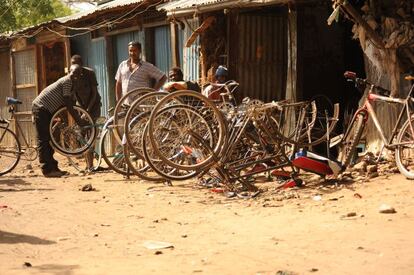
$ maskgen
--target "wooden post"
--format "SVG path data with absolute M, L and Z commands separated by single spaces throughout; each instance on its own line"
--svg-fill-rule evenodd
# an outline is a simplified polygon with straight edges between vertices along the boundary
M 369 25 L 362 17 L 354 8 L 351 4 L 348 3 L 348 1 L 342 0 L 340 0 L 341 8 L 355 20 L 357 24 L 361 25 L 362 27 L 366 32 L 368 36 L 372 39 L 375 44 L 375 46 L 381 49 L 384 49 L 385 47 L 384 43 L 381 38 Z
M 115 97 L 115 79 L 114 81 L 115 75 L 115 70 L 118 68 L 115 68 L 114 64 L 113 45 L 112 40 L 112 36 L 105 35 L 106 52 L 107 66 L 107 76 L 108 82 L 107 80 L 108 88 L 108 98 L 109 106 L 115 106 L 116 102 Z
M 179 67 L 181 66 L 180 62 L 179 49 L 179 43 L 178 38 L 177 27 L 175 23 L 171 22 L 170 24 L 171 40 L 172 59 L 172 62 L 173 66 L 177 66 Z

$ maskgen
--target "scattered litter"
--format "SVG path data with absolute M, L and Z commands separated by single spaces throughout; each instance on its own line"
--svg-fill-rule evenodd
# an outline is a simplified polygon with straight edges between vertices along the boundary
M 379 212 L 381 213 L 388 214 L 392 214 L 397 213 L 395 209 L 392 207 L 386 204 L 382 204 L 379 208 Z
M 0 205 L 0 208 L 8 208 L 8 206 L 6 205 Z
M 278 270 L 276 273 L 276 275 L 297 275 L 297 273 L 289 271 L 283 270 Z
M 108 227 L 112 225 L 109 224 L 101 224 L 101 226 Z
M 85 192 L 92 191 L 96 191 L 96 190 L 91 184 L 87 184 L 83 186 L 82 187 L 82 188 L 78 190 Z
M 315 197 L 314 195 L 312 199 L 315 201 L 321 201 L 322 199 L 323 198 L 319 195 L 315 195 Z
M 32 264 L 29 262 L 24 262 L 23 267 L 32 267 Z
M 286 188 L 284 189 L 294 187 L 296 186 L 296 182 L 293 180 L 292 180 L 285 182 L 285 184 L 283 186 L 283 188 Z
M 212 191 L 210 192 L 220 193 L 224 193 L 224 189 L 219 187 L 215 187 L 217 188 L 213 188 L 209 189 Z
M 225 195 L 227 198 L 232 198 L 237 196 L 238 195 L 234 192 L 226 192 Z
M 69 237 L 58 237 L 57 240 L 58 242 L 61 241 L 69 240 L 71 238 Z
M 160 255 L 164 253 L 161 251 L 155 251 L 154 254 L 156 255 Z
M 151 250 L 157 249 L 161 249 L 174 248 L 173 244 L 167 242 L 163 242 L 159 241 L 148 240 L 143 242 L 143 246 L 148 249 L 153 249 Z
M 245 191 L 243 192 L 237 193 L 237 197 L 244 199 L 248 199 L 253 198 L 260 194 L 260 191 L 257 191 L 252 193 L 252 192 Z
M 342 215 L 341 218 L 343 218 L 356 217 L 357 216 L 356 212 L 350 212 L 345 215 Z
M 354 196 L 356 198 L 360 199 L 363 197 L 358 193 L 354 193 L 353 197 Z

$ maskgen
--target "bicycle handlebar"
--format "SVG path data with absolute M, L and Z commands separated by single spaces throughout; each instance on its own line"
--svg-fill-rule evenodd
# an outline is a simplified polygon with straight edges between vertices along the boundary
M 347 71 L 344 73 L 344 77 L 349 81 L 355 82 L 356 86 L 360 85 L 361 86 L 369 85 L 370 86 L 378 92 L 378 94 L 386 96 L 389 96 L 391 93 L 391 91 L 371 83 L 366 79 L 358 78 L 356 73 L 355 72 Z

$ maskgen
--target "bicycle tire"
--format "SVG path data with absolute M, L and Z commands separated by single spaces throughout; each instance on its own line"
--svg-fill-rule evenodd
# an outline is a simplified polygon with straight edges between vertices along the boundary
M 149 93 L 155 92 L 155 90 L 151 88 L 138 88 L 128 92 L 128 93 L 122 96 L 118 101 L 115 107 L 114 112 L 113 118 L 113 123 L 115 130 L 116 135 L 114 136 L 119 140 L 117 141 L 122 142 L 122 138 L 124 133 L 123 129 L 124 123 L 121 122 L 121 119 L 127 114 L 122 111 L 122 110 L 125 103 L 130 97 L 134 101 L 141 96 L 146 94 Z
M 166 165 L 182 170 L 191 170 L 200 171 L 212 165 L 216 161 L 214 157 L 216 154 L 213 150 L 215 143 L 214 131 L 209 124 L 199 112 L 193 107 L 186 105 L 172 105 L 164 108 L 158 112 L 156 123 L 160 123 L 160 126 L 155 127 L 156 135 L 149 135 L 152 147 L 155 153 Z M 153 148 L 156 143 L 157 149 Z M 165 119 L 169 122 L 164 123 Z
M 159 159 L 155 159 L 154 155 L 155 155 L 154 151 L 151 146 L 151 142 L 148 142 L 149 139 L 148 134 L 148 126 L 147 124 L 144 130 L 144 134 L 142 137 L 143 153 L 146 161 L 151 168 L 159 175 L 164 178 L 170 180 L 178 180 L 180 181 L 189 179 L 196 176 L 201 172 L 190 170 L 181 170 L 167 165 L 160 160 Z
M 195 170 L 197 171 L 215 163 L 213 158 L 222 148 L 222 146 L 226 139 L 227 129 L 221 112 L 216 107 L 214 103 L 199 93 L 187 90 L 180 90 L 166 96 L 159 102 L 155 105 L 150 117 L 148 124 L 149 139 L 155 152 L 160 158 L 164 162 L 170 166 L 184 170 Z M 157 117 L 164 107 L 172 106 L 173 102 L 178 102 L 175 104 L 185 104 L 198 111 L 202 115 L 209 126 L 215 128 L 214 144 L 211 149 L 211 153 L 198 163 L 191 165 L 179 165 L 171 161 L 170 156 L 164 156 L 159 148 L 158 139 L 160 138 L 155 135 L 160 133 L 155 130 L 159 127 Z M 188 124 L 187 129 L 191 126 L 196 130 L 195 125 Z
M 111 128 L 107 128 L 107 129 L 103 131 L 99 147 L 100 147 L 102 157 L 110 169 L 122 175 L 126 176 L 132 174 L 128 170 L 125 162 L 125 158 L 122 147 L 122 143 L 120 145 L 115 137 L 115 134 L 113 130 L 108 130 Z M 107 150 L 108 142 L 114 151 L 115 152 L 110 154 Z M 114 143 L 117 143 L 114 147 Z
M 51 144 L 56 151 L 66 156 L 80 155 L 86 152 L 94 144 L 97 132 L 95 128 L 93 120 L 86 110 L 78 106 L 73 106 L 74 111 L 78 113 L 79 117 L 84 117 L 89 126 L 81 127 L 74 122 L 72 117 L 66 107 L 63 107 L 56 111 L 52 117 L 49 126 L 50 139 Z
M 362 135 L 365 126 L 364 119 L 365 119 L 364 114 L 358 113 L 352 121 L 348 129 L 345 134 L 342 144 L 342 153 L 341 162 L 345 170 L 349 166 L 354 155 L 359 141 Z
M 21 148 L 20 143 L 15 133 L 6 127 L 0 126 L 0 176 L 8 173 L 12 171 L 16 167 L 20 160 L 21 154 Z M 5 161 L 9 158 L 12 162 L 4 168 L 2 168 L 7 161 Z
M 134 139 L 130 138 L 128 141 L 127 134 L 130 136 L 128 129 L 135 128 L 136 124 L 140 128 L 145 128 L 151 111 L 147 110 L 138 114 L 134 116 L 130 122 L 127 118 L 124 123 L 129 122 L 129 125 L 125 125 L 125 133 L 123 139 L 123 152 L 125 156 L 125 160 L 129 168 L 133 174 L 137 176 L 141 179 L 148 181 L 153 181 L 160 182 L 164 180 L 161 176 L 161 178 L 156 174 L 149 174 L 152 172 L 151 168 L 146 161 L 144 156 L 142 152 L 141 135 L 139 135 L 139 140 Z
M 414 118 L 410 118 L 412 119 L 406 121 L 403 125 L 397 137 L 397 144 L 399 144 L 395 149 L 395 158 L 397 166 L 401 174 L 402 174 L 408 179 L 414 179 L 414 165 L 410 165 L 414 163 L 414 138 L 411 133 L 411 126 L 414 122 Z M 407 147 L 402 144 L 408 143 L 409 149 L 409 156 L 402 156 L 403 150 Z M 412 169 L 409 168 L 412 167 Z
M 38 155 L 38 152 L 36 148 L 31 146 L 27 146 L 22 148 L 22 153 L 23 153 L 21 157 L 22 157 L 22 159 L 29 161 L 33 161 L 37 159 Z
M 130 169 L 134 175 L 138 176 L 140 179 L 153 182 L 160 182 L 164 181 L 164 178 L 160 176 L 160 175 L 153 171 L 146 161 L 144 156 L 139 154 L 136 154 L 132 153 L 128 145 L 124 145 L 123 150 L 125 156 L 125 160 Z M 152 174 L 150 173 L 153 172 Z
M 85 172 L 87 169 L 87 163 L 85 153 L 84 155 L 68 156 L 66 156 L 69 165 L 79 172 Z M 94 150 L 93 153 L 93 160 L 95 164 L 92 166 L 91 171 L 94 171 L 98 169 L 101 163 L 102 157 L 101 159 L 100 153 Z
M 124 133 L 126 140 L 127 144 L 132 152 L 141 156 L 143 156 L 143 153 L 141 141 L 141 135 L 143 134 L 143 130 L 149 118 L 149 116 L 153 107 L 159 100 L 159 98 L 169 94 L 165 92 L 154 92 L 152 93 L 143 95 L 135 100 L 130 107 L 126 115 L 124 125 Z M 146 121 L 141 121 L 144 119 Z

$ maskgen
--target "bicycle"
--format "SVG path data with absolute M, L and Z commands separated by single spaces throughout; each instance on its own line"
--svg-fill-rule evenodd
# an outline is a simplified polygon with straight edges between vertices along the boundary
M 18 119 L 16 119 L 16 109 L 17 105 L 23 104 L 21 103 L 23 102 L 15 98 L 10 97 L 6 97 L 6 103 L 8 107 L 8 112 L 11 114 L 9 119 L 5 119 L 3 124 L 6 124 L 6 128 L 9 129 L 11 122 L 14 121 L 16 130 L 19 135 L 20 140 L 23 141 L 23 147 L 21 148 L 22 154 L 21 153 L 22 158 L 28 161 L 33 161 L 37 158 L 38 154 L 38 152 L 36 148 L 35 147 L 30 145 L 27 138 L 24 134 L 24 132 L 20 124 Z
M 241 183 L 244 189 L 254 188 L 248 181 L 251 176 L 271 170 L 281 170 L 280 174 L 286 175 L 295 174 L 294 168 L 291 164 L 289 155 L 294 151 L 294 146 L 308 146 L 320 143 L 327 135 L 319 136 L 319 128 L 315 136 L 312 130 L 317 118 L 316 108 L 314 102 L 302 102 L 298 103 L 284 102 L 274 102 L 266 104 L 256 100 L 244 100 L 242 104 L 233 108 L 230 113 L 223 114 L 214 103 L 202 95 L 191 91 L 182 90 L 169 94 L 159 101 L 154 107 L 149 118 L 147 133 L 149 141 L 147 146 L 143 137 L 144 151 L 150 148 L 156 158 L 166 166 L 180 170 L 194 171 L 195 175 L 206 173 L 212 168 L 216 170 L 221 181 L 234 190 L 236 181 Z M 258 170 L 254 169 L 257 164 L 268 164 L 265 169 Z M 337 119 L 337 111 L 336 117 L 331 119 L 331 123 L 327 129 L 331 130 Z M 147 162 L 152 163 L 148 158 L 146 153 Z M 254 167 L 246 172 L 247 168 Z M 289 167 L 289 171 L 283 170 Z
M 6 103 L 10 114 L 10 118 L 6 119 L 2 118 L 0 120 L 0 175 L 6 174 L 12 171 L 16 167 L 20 160 L 22 158 L 29 161 L 34 161 L 37 157 L 38 153 L 35 147 L 29 145 L 28 139 L 26 137 L 19 122 L 16 118 L 15 111 L 16 113 L 16 106 L 23 103 L 19 100 L 11 97 L 6 97 Z M 20 139 L 24 142 L 24 147 L 21 146 L 19 139 L 14 131 L 10 129 L 11 121 L 15 121 L 15 126 L 21 137 Z
M 390 96 L 391 91 L 375 85 L 371 83 L 366 79 L 358 78 L 355 72 L 346 71 L 344 75 L 347 80 L 355 83 L 356 87 L 364 87 L 369 86 L 368 93 L 363 105 L 354 114 L 349 126 L 344 135 L 341 142 L 342 148 L 342 154 L 340 158 L 344 169 L 350 165 L 355 153 L 356 148 L 361 138 L 364 129 L 370 116 L 374 123 L 374 128 L 379 134 L 385 148 L 390 150 L 394 150 L 397 167 L 404 176 L 409 179 L 414 179 L 414 160 L 412 159 L 414 146 L 414 130 L 413 126 L 414 118 L 410 106 L 414 100 L 411 96 L 414 89 L 414 83 L 410 88 L 409 92 L 405 98 L 395 98 Z M 395 104 L 402 105 L 397 121 L 388 139 L 386 137 L 372 105 L 372 101 L 386 102 L 390 104 Z M 407 76 L 405 80 L 414 80 L 414 76 Z M 407 156 L 404 155 L 405 149 L 408 149 Z M 405 115 L 407 120 L 402 120 Z
M 87 125 L 82 127 L 77 125 L 68 111 L 66 107 L 62 107 L 53 115 L 50 126 L 51 140 L 51 144 L 58 152 L 67 157 L 70 164 L 78 171 L 86 171 L 82 167 L 86 167 L 85 158 L 84 154 L 92 147 L 98 144 L 94 150 L 94 155 L 96 162 L 91 171 L 97 170 L 103 158 L 109 168 L 121 174 L 125 175 L 129 174 L 124 159 L 122 152 L 122 147 L 115 137 L 115 127 L 113 121 L 113 116 L 107 115 L 104 122 L 98 121 L 94 123 L 92 119 L 86 111 L 78 106 L 74 106 L 75 111 L 78 112 L 79 116 L 86 120 Z M 109 109 L 108 114 L 112 111 Z

